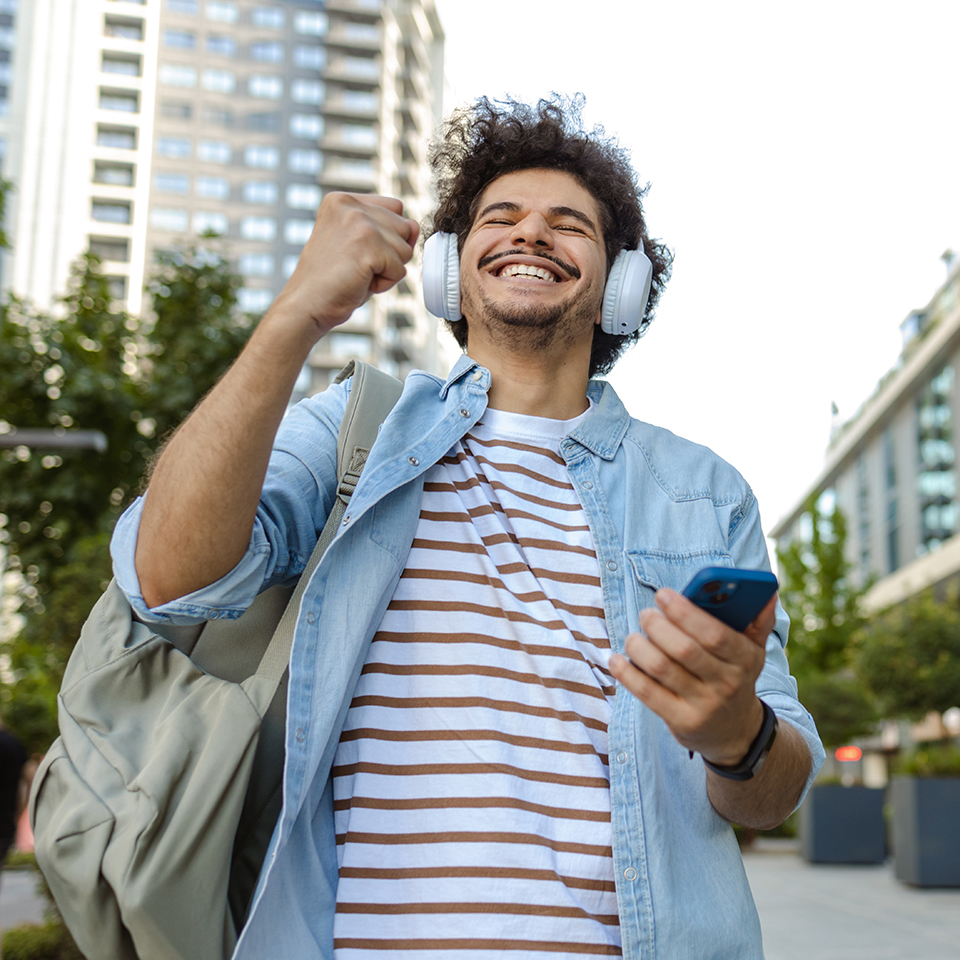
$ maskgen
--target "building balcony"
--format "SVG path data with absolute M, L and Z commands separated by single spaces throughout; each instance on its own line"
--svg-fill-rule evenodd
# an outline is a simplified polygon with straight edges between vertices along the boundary
M 378 59 L 367 57 L 337 57 L 331 58 L 322 72 L 324 81 L 349 84 L 356 86 L 375 88 L 380 86 L 382 79 L 381 65 Z
M 367 122 L 377 120 L 379 113 L 379 97 L 375 94 L 362 91 L 343 90 L 330 94 L 320 106 L 321 112 L 327 116 L 349 120 L 361 120 Z
M 370 141 L 360 140 L 352 136 L 345 136 L 337 131 L 332 131 L 320 139 L 320 147 L 327 157 L 339 156 L 371 159 L 377 155 L 379 143 L 379 138 L 375 137 Z
M 333 159 L 325 164 L 323 169 L 319 176 L 320 185 L 328 190 L 344 190 L 358 192 L 372 191 L 376 189 L 377 181 L 377 170 L 373 162 L 363 161 L 352 162 L 345 159 Z
M 382 0 L 327 0 L 324 7 L 328 14 L 339 14 L 368 21 L 381 19 Z
M 337 24 L 331 27 L 324 39 L 328 51 L 334 50 L 364 54 L 379 53 L 381 45 L 381 34 L 378 25 L 346 22 Z

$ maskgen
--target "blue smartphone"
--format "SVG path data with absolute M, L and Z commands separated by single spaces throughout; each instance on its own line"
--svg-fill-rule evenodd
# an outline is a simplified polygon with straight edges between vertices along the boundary
M 734 629 L 741 632 L 754 620 L 778 588 L 777 577 L 768 571 L 720 567 L 707 567 L 697 573 L 683 591 L 684 596 Z

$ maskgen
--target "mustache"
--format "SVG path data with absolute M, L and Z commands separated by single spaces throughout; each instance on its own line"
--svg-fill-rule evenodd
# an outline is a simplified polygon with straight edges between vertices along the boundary
M 487 256 L 481 259 L 478 264 L 478 268 L 481 269 L 501 258 L 511 256 L 533 256 L 539 259 L 543 259 L 559 267 L 568 275 L 576 279 L 581 279 L 581 273 L 574 265 L 566 263 L 559 258 L 548 254 L 540 253 L 532 255 L 522 250 L 516 249 Z

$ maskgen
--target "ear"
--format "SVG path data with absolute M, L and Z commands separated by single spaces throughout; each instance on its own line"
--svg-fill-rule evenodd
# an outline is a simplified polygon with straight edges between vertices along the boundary
M 424 243 L 422 280 L 424 301 L 427 309 L 434 316 L 454 322 L 461 320 L 459 254 L 457 236 L 451 233 L 435 232 Z
M 612 266 L 607 280 L 601 313 L 601 327 L 604 332 L 620 335 L 629 335 L 638 329 L 645 313 L 652 279 L 652 263 L 642 250 L 621 250 Z

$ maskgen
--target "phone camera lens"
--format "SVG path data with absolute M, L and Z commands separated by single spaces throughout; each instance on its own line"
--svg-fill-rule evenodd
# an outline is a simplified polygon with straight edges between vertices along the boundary
M 717 605 L 725 603 L 730 598 L 730 594 L 726 591 L 719 591 L 711 596 L 710 600 L 712 604 Z
M 721 588 L 721 581 L 717 580 L 712 580 L 703 585 L 703 591 L 713 594 Z

